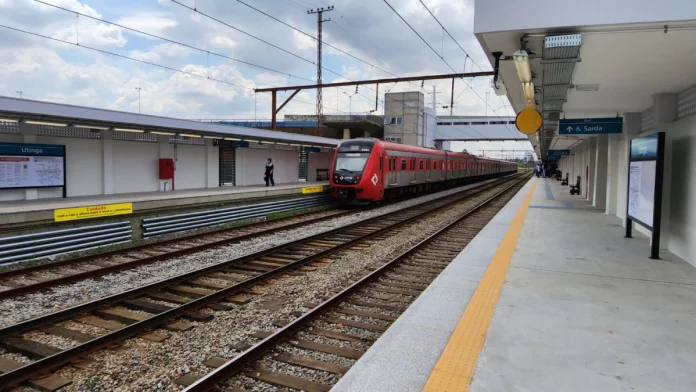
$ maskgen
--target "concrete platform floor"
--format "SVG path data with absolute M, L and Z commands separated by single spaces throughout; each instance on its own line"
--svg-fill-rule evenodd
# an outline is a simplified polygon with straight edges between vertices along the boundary
M 284 184 L 277 184 L 273 187 L 265 187 L 265 185 L 237 186 L 225 186 L 214 188 L 188 189 L 182 190 L 150 192 L 123 193 L 108 195 L 82 196 L 63 198 L 58 198 L 31 200 L 3 201 L 0 205 L 0 214 L 46 210 L 114 203 L 158 201 L 208 197 L 213 198 L 230 195 L 242 195 L 248 193 L 266 192 L 269 196 L 286 194 L 299 190 L 300 194 L 302 188 L 312 186 L 327 186 L 330 182 L 303 182 Z
M 593 210 L 578 196 L 568 196 L 568 187 L 561 187 L 559 182 L 540 179 L 536 185 L 491 324 L 470 385 L 457 385 L 454 390 L 482 392 L 491 391 L 694 391 L 696 387 L 696 267 L 663 250 L 661 260 L 649 260 L 649 239 L 635 232 L 636 238 L 624 239 L 620 220 Z M 332 391 L 419 391 L 423 388 L 485 271 L 529 188 L 531 182 L 508 204 L 336 385 Z

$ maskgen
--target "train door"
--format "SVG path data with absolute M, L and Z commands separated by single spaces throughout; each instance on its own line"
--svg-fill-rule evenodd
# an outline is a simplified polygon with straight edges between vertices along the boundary
M 431 159 L 429 158 L 427 159 L 426 160 L 426 181 L 431 181 Z
M 416 167 L 416 160 L 415 158 L 411 158 L 411 176 L 410 181 L 411 183 L 415 183 L 416 181 L 416 172 L 417 174 Z
M 397 163 L 397 159 L 398 158 L 393 157 L 389 158 L 389 186 L 393 186 L 397 184 L 397 173 L 396 169 Z

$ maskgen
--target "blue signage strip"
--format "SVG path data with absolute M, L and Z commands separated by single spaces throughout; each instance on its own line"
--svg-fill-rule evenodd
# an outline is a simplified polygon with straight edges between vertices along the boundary
M 658 134 L 657 133 L 632 140 L 631 145 L 630 160 L 657 159 L 658 141 Z
M 308 152 L 313 152 L 317 153 L 321 152 L 321 148 L 315 147 L 307 147 L 306 150 Z
M 547 153 L 548 156 L 569 156 L 570 154 L 570 150 L 548 150 Z
M 65 147 L 61 145 L 35 144 L 13 143 L 0 143 L 0 155 L 10 155 L 33 156 L 65 156 Z
M 623 118 L 617 117 L 612 118 L 600 118 L 578 119 L 564 119 L 559 121 L 559 134 L 564 135 L 575 134 L 618 134 L 622 133 L 623 127 Z

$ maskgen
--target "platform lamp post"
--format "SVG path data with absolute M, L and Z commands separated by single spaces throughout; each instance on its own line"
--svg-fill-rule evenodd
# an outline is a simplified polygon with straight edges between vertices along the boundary
M 141 112 L 141 87 L 135 87 L 135 88 L 138 92 L 138 96 L 139 110 L 139 115 Z
M 343 94 L 347 95 L 349 98 L 349 116 L 352 116 L 352 96 L 356 95 L 357 93 L 357 92 L 353 94 L 349 94 L 344 91 Z

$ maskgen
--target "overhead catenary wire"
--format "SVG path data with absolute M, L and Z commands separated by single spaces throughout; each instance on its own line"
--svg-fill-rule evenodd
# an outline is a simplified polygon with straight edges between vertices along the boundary
M 221 83 L 249 90 L 254 90 L 254 88 L 245 86 L 238 84 L 194 73 L 143 60 L 112 52 L 101 49 L 91 47 L 83 44 L 79 44 L 72 42 L 28 31 L 21 29 L 0 24 L 0 27 L 3 28 L 39 37 L 46 39 L 87 49 L 101 53 L 111 55 L 117 57 L 134 61 L 141 63 L 166 69 L 171 71 Z
M 389 0 L 383 0 L 386 5 L 413 31 L 431 50 L 437 57 L 441 59 L 450 70 L 455 73 L 457 72 L 429 43 L 412 27 L 410 23 L 404 19 L 402 15 L 387 1 Z M 488 106 L 492 109 L 488 103 L 472 88 L 472 92 Z M 461 78 L 470 88 L 471 84 L 467 82 L 464 78 Z M 506 126 L 507 130 L 514 136 L 514 133 Z M 502 118 L 498 115 L 496 114 L 497 117 Z
M 316 62 L 299 55 L 250 33 L 212 16 L 197 9 L 184 4 L 177 0 L 171 0 L 173 3 L 190 10 L 216 22 L 226 26 L 238 32 L 265 44 L 301 60 L 317 66 Z M 349 81 L 353 81 L 345 76 L 322 65 L 322 69 L 335 75 L 344 78 Z
M 419 0 L 420 2 L 423 6 L 433 18 L 440 26 L 443 30 L 454 42 L 466 55 L 467 58 L 472 60 L 470 61 L 475 65 L 481 70 L 483 70 L 483 68 L 479 66 L 469 54 L 458 42 L 449 32 L 429 8 L 423 1 L 424 0 Z
M 68 12 L 100 22 L 135 32 L 146 36 L 164 41 L 201 52 L 201 53 L 205 53 L 261 69 L 299 79 L 311 82 L 314 82 L 314 80 L 295 75 L 284 71 L 281 71 L 235 58 L 191 45 L 143 31 L 138 29 L 114 22 L 92 16 L 60 6 L 48 3 L 41 0 L 33 0 L 33 1 Z

